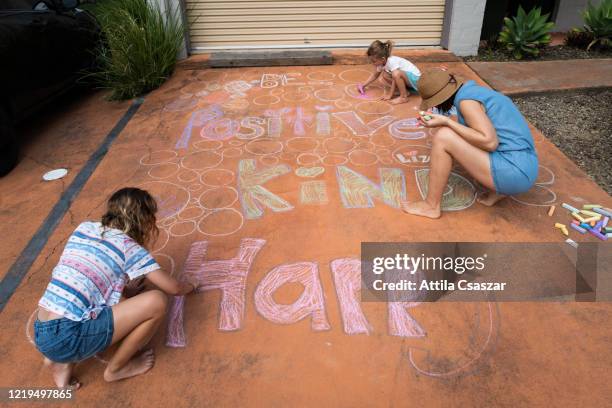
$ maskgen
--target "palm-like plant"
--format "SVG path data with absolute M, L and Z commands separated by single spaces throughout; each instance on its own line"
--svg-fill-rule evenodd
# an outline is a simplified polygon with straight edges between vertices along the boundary
M 612 46 L 612 0 L 603 0 L 599 6 L 594 6 L 589 2 L 587 7 L 582 14 L 584 21 L 584 27 L 581 31 L 591 34 L 593 39 L 588 46 L 586 50 L 590 50 L 593 45 L 598 44 L 604 47 L 608 47 Z
M 540 48 L 550 43 L 551 39 L 550 31 L 554 26 L 554 22 L 547 22 L 549 14 L 541 15 L 541 8 L 534 8 L 527 14 L 521 6 L 519 6 L 517 16 L 511 19 L 506 17 L 504 20 L 504 27 L 499 36 L 499 42 L 512 54 L 515 59 L 522 59 L 524 55 L 537 56 Z

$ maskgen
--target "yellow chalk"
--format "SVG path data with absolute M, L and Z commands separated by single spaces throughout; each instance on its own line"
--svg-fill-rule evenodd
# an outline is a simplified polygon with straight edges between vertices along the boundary
M 569 234 L 568 230 L 564 225 L 561 229 L 561 230 L 565 236 L 569 236 Z
M 596 208 L 602 208 L 602 206 L 601 205 L 593 204 L 586 204 L 588 205 L 583 205 L 583 209 L 588 210 L 590 210 Z
M 555 211 L 555 207 L 556 208 L 553 204 L 549 209 L 548 214 L 549 217 L 553 215 Z
M 586 210 L 581 210 L 580 212 L 586 215 L 594 217 L 599 216 L 601 215 L 597 213 L 592 211 Z
M 582 222 L 589 223 L 596 221 L 599 221 L 601 217 L 601 216 L 597 217 L 593 217 L 587 218 L 582 220 Z
M 559 223 L 555 223 L 555 227 L 560 229 L 566 227 L 564 224 Z
M 582 217 L 576 212 L 572 212 L 572 216 L 581 222 L 585 222 L 585 219 Z

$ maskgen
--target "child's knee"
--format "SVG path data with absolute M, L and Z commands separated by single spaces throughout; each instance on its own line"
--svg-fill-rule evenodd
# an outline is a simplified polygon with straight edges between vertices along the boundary
M 163 315 L 165 314 L 168 302 L 168 298 L 166 294 L 160 290 L 155 289 L 148 292 L 149 300 L 149 306 L 153 312 L 157 315 Z

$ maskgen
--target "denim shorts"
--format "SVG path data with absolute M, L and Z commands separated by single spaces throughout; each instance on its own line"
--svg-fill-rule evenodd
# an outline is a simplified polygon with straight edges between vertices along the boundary
M 96 318 L 83 321 L 75 321 L 65 318 L 43 321 L 36 320 L 34 324 L 35 344 L 38 350 L 46 357 L 55 362 L 61 363 L 78 362 L 93 356 L 110 346 L 114 330 L 113 314 L 111 307 L 104 307 Z
M 538 175 L 538 158 L 534 151 L 528 149 L 517 151 L 495 151 L 490 153 L 491 170 L 496 191 L 501 194 L 510 195 L 518 194 L 526 192 L 532 187 L 536 180 Z

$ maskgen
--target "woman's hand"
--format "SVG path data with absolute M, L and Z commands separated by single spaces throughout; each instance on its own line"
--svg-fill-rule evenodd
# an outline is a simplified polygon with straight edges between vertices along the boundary
M 422 117 L 419 118 L 421 122 L 425 127 L 430 128 L 435 128 L 443 126 L 448 126 L 448 121 L 451 119 L 447 117 L 446 116 L 437 114 L 428 113 L 425 115 L 430 117 L 429 121 L 424 119 L 426 118 Z

